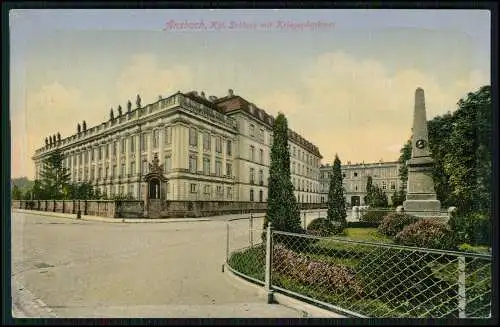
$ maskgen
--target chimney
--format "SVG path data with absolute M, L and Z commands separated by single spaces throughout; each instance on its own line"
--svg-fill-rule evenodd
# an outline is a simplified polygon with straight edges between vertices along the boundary
M 234 96 L 234 92 L 233 89 L 229 89 L 228 92 L 228 96 L 230 97 Z
M 201 97 L 205 99 L 206 99 L 206 97 L 204 91 L 201 92 Z
M 210 97 L 209 95 L 209 100 L 213 102 L 214 101 L 218 98 L 215 96 L 211 95 Z
M 160 94 L 158 97 L 158 100 L 162 100 L 162 96 Z

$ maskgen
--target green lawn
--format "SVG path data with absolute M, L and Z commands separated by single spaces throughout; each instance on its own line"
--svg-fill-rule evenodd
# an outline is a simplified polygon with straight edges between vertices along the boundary
M 347 228 L 346 231 L 347 236 L 344 236 L 344 238 L 360 241 L 380 242 L 389 243 L 393 243 L 392 239 L 386 236 L 382 235 L 377 232 L 377 228 Z

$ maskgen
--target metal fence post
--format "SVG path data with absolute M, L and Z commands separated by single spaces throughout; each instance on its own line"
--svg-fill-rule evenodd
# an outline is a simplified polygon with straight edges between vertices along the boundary
M 228 263 L 229 255 L 229 222 L 227 222 L 226 225 L 226 263 Z
M 253 248 L 253 215 L 254 214 L 250 213 L 249 226 L 249 242 L 251 247 Z
M 77 215 L 77 219 L 81 219 L 81 213 L 80 200 L 78 200 L 78 206 Z
M 268 224 L 266 236 L 266 256 L 265 279 L 265 288 L 267 295 L 267 302 L 268 304 L 273 303 L 273 294 L 271 286 L 271 282 L 272 260 L 272 231 L 271 222 L 268 223 Z
M 459 297 L 458 302 L 459 318 L 466 318 L 466 296 L 465 273 L 465 257 L 463 256 L 459 256 L 458 259 L 458 295 Z
M 304 212 L 303 216 L 303 220 L 304 230 L 308 229 L 307 228 L 306 221 L 306 212 Z

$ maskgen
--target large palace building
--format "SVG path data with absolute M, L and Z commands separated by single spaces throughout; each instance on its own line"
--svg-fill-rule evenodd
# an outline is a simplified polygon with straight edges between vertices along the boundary
M 37 149 L 33 158 L 36 169 L 36 179 L 40 178 L 42 163 L 53 151 L 60 150 L 64 155 L 64 166 L 70 170 L 72 182 L 89 182 L 107 196 L 128 194 L 137 199 L 143 199 L 141 184 L 156 156 L 163 167 L 163 172 L 168 181 L 166 187 L 166 200 L 230 201 L 247 201 L 266 202 L 274 117 L 230 90 L 227 95 L 221 98 L 211 96 L 207 98 L 203 92 L 177 93 L 142 107 L 139 95 L 133 110 L 130 100 L 124 113 L 119 106 L 116 115 L 111 111 L 109 120 L 88 129 L 86 123 L 78 124 L 77 133 L 62 139 L 59 135 L 46 138 L 44 147 Z M 298 202 L 309 203 L 320 203 L 320 161 L 322 157 L 317 147 L 295 132 L 288 130 L 292 180 Z
M 400 166 L 398 162 L 380 162 L 374 163 L 360 163 L 352 164 L 349 162 L 341 167 L 343 178 L 344 193 L 348 204 L 352 206 L 359 205 L 365 205 L 364 198 L 367 195 L 366 188 L 368 176 L 371 176 L 373 185 L 379 186 L 386 194 L 388 198 L 389 204 L 391 204 L 391 197 L 396 190 L 400 190 L 403 186 L 399 177 L 399 168 Z M 329 188 L 330 176 L 333 172 L 330 164 L 320 166 L 320 182 L 321 202 L 327 202 Z

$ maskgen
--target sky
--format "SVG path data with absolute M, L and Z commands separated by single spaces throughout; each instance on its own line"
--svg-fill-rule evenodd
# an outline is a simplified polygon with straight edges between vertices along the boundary
M 85 119 L 89 128 L 108 120 L 110 108 L 125 107 L 128 100 L 134 103 L 138 93 L 144 105 L 177 92 L 204 91 L 206 95 L 225 96 L 230 89 L 270 114 L 285 113 L 290 128 L 319 147 L 323 164 L 332 163 L 336 153 L 343 163 L 394 161 L 399 157 L 399 150 L 411 135 L 415 89 L 424 88 L 428 120 L 455 109 L 459 99 L 490 83 L 490 12 L 483 10 L 324 10 L 274 9 L 258 10 L 124 10 L 97 9 L 93 10 L 25 10 L 10 10 L 10 100 L 12 177 L 34 177 L 34 165 L 31 158 L 35 150 L 43 146 L 45 137 L 59 132 L 63 138 L 75 134 L 77 125 Z

